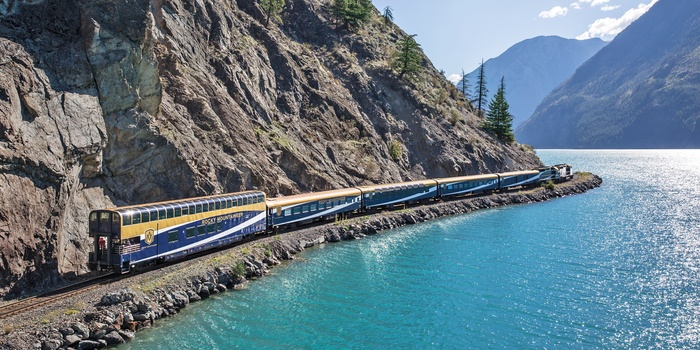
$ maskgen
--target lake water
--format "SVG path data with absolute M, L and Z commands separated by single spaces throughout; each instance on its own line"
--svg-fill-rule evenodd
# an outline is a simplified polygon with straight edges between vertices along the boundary
M 569 151 L 539 150 L 538 154 L 546 164 L 568 162 L 578 170 L 592 171 L 605 179 L 602 187 L 584 194 L 541 203 L 486 210 L 398 229 L 355 241 L 332 244 L 304 251 L 295 262 L 271 270 L 272 275 L 251 283 L 245 291 L 225 293 L 187 307 L 178 317 L 159 321 L 155 328 L 139 333 L 135 340 L 119 349 L 198 349 L 202 348 L 291 349 L 377 349 L 400 348 L 418 349 L 607 348 L 695 348 L 700 347 L 700 150 L 640 151 Z

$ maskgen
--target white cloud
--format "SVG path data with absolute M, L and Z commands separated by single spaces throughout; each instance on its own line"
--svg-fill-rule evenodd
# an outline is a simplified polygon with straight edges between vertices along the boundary
M 604 18 L 598 19 L 588 27 L 588 30 L 582 34 L 576 37 L 579 40 L 583 40 L 597 37 L 606 40 L 612 39 L 629 25 L 648 11 L 658 0 L 651 0 L 650 4 L 641 4 L 637 7 L 629 10 L 619 18 Z M 603 1 L 601 0 L 590 0 L 593 1 Z M 588 0 L 580 0 L 583 1 L 590 1 Z
M 542 11 L 539 15 L 540 18 L 553 18 L 557 17 L 564 16 L 568 13 L 568 8 L 566 7 L 556 6 L 554 7 L 548 11 Z
M 602 7 L 601 6 L 601 10 L 607 12 L 607 11 L 611 11 L 616 9 L 620 7 L 620 5 L 606 5 Z
M 577 2 L 570 4 L 570 6 L 571 8 L 576 10 L 580 10 L 581 8 L 580 4 Z
M 447 77 L 448 81 L 449 81 L 456 84 L 458 82 L 461 80 L 461 75 L 459 74 L 452 74 Z

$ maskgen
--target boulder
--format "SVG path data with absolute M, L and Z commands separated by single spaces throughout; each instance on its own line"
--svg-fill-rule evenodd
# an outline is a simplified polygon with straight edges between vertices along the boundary
M 79 350 L 88 350 L 97 349 L 102 347 L 100 342 L 92 340 L 83 340 L 79 342 L 78 347 Z
M 124 343 L 125 341 L 119 333 L 115 331 L 114 331 L 105 335 L 103 339 L 107 342 L 107 345 L 114 345 Z

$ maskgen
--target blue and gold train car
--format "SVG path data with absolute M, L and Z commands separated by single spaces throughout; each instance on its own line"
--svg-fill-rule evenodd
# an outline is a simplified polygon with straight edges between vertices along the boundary
M 438 193 L 441 198 L 443 197 L 456 196 L 472 193 L 477 193 L 495 190 L 499 188 L 499 177 L 494 174 L 489 174 L 487 175 L 480 175 L 457 177 L 436 179 L 438 186 Z
M 417 181 L 357 187 L 362 191 L 362 205 L 363 209 L 384 208 L 391 207 L 397 204 L 408 204 L 435 198 L 437 197 L 437 182 L 434 180 L 421 180 Z
M 540 172 L 536 170 L 531 170 L 529 171 L 517 171 L 504 173 L 500 173 L 496 174 L 499 178 L 499 189 L 503 189 L 520 186 L 531 186 L 537 184 L 539 181 L 540 176 Z
M 361 202 L 360 199 L 361 194 L 360 190 L 353 188 L 335 190 L 272 198 L 267 198 L 268 216 L 268 225 L 272 228 L 288 226 L 294 224 L 303 224 L 310 223 L 314 221 L 327 219 L 336 217 L 337 215 L 359 210 Z
M 200 251 L 231 243 L 265 230 L 266 220 L 265 193 L 258 191 L 244 192 L 122 207 L 110 209 L 91 211 L 89 218 L 89 236 L 93 238 L 94 247 L 89 259 L 93 268 L 110 269 L 123 273 L 129 272 L 130 269 L 161 261 L 174 259 Z

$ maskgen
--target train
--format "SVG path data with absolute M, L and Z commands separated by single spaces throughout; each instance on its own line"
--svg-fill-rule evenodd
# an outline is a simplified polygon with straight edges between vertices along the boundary
M 193 254 L 242 241 L 263 233 L 275 233 L 289 228 L 321 221 L 342 219 L 354 214 L 364 214 L 399 206 L 445 200 L 463 196 L 507 190 L 518 187 L 531 187 L 547 181 L 561 182 L 573 178 L 572 167 L 566 163 L 532 170 L 433 179 L 387 184 L 373 185 L 270 198 L 263 191 L 249 191 L 103 209 L 91 211 L 89 215 L 89 235 L 93 244 L 89 257 L 89 267 L 94 270 L 108 270 L 123 274 L 157 263 L 183 258 Z

